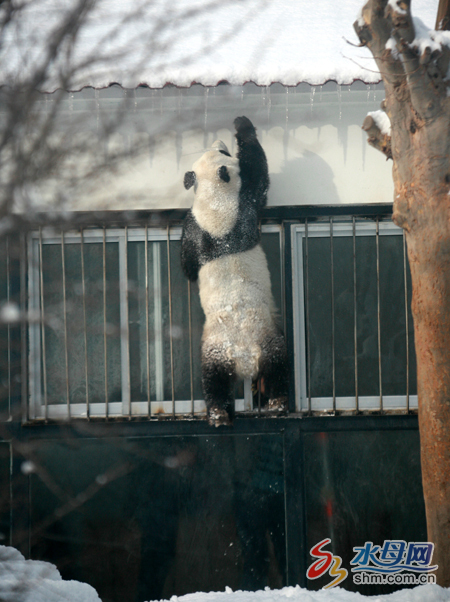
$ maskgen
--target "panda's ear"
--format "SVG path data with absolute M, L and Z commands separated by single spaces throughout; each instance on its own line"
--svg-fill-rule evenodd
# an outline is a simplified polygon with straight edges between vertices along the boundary
M 196 178 L 195 173 L 196 172 L 190 171 L 189 171 L 185 173 L 184 180 L 184 185 L 186 190 L 189 190 L 195 183 Z
M 230 176 L 228 170 L 226 166 L 222 165 L 218 170 L 218 175 L 222 181 L 227 182 L 227 183 L 230 182 Z

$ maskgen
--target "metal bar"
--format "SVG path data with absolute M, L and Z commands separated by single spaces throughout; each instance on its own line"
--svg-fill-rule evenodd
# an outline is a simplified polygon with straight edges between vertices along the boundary
M 307 352 L 307 366 L 308 388 L 308 414 L 311 414 L 312 410 L 311 397 L 311 358 L 310 335 L 310 325 L 309 302 L 309 248 L 308 225 L 308 220 L 306 217 L 305 222 L 305 256 L 306 272 L 305 277 L 306 321 Z
M 154 320 L 155 342 L 154 346 L 155 350 L 154 355 L 156 401 L 164 401 L 164 370 L 163 355 L 164 351 L 163 334 L 162 288 L 161 257 L 161 251 L 162 243 L 156 242 L 152 242 L 153 252 L 153 288 L 154 310 Z
M 109 412 L 108 399 L 108 365 L 107 342 L 107 330 L 106 299 L 107 292 L 106 289 L 106 230 L 104 226 L 103 231 L 103 249 L 102 247 L 103 269 L 103 319 L 104 341 L 104 367 L 105 389 L 105 418 L 108 419 Z
M 7 361 L 8 369 L 7 367 L 8 375 L 7 379 L 8 385 L 8 415 L 10 419 L 12 418 L 11 411 L 11 330 L 10 323 L 8 320 L 7 327 Z M 9 236 L 6 236 L 6 268 L 7 276 L 6 280 L 7 286 L 7 303 L 9 307 L 10 301 L 10 257 L 9 240 Z
M 286 333 L 287 331 L 286 314 L 286 289 L 285 284 L 286 280 L 285 249 L 285 242 L 284 231 L 285 233 L 284 222 L 281 223 L 279 233 L 278 231 L 280 250 L 280 263 L 281 285 L 281 308 L 282 316 L 283 332 Z
M 86 392 L 85 396 L 86 406 L 86 414 L 88 421 L 90 418 L 89 393 L 88 363 L 88 355 L 87 350 L 88 346 L 87 337 L 87 324 L 86 301 L 85 271 L 84 252 L 84 243 L 83 228 L 80 229 L 81 251 L 81 266 L 82 288 L 83 312 L 84 343 L 84 351 L 85 373 Z
M 190 378 L 191 409 L 192 416 L 194 416 L 194 390 L 193 367 L 193 362 L 192 339 L 192 327 L 191 304 L 191 282 L 192 281 L 188 280 L 188 317 L 189 339 L 189 356 Z
M 28 365 L 28 346 L 27 331 L 28 325 L 25 320 L 21 320 L 21 327 L 21 391 L 22 421 L 27 422 L 30 417 L 29 399 L 28 382 L 29 378 Z M 25 314 L 27 307 L 27 297 L 28 293 L 27 286 L 27 277 L 30 267 L 28 263 L 26 245 L 26 238 L 24 232 L 20 236 L 20 309 Z
M 171 271 L 170 240 L 170 226 L 168 223 L 167 228 L 167 245 L 168 267 L 168 285 L 169 307 L 169 324 L 170 332 L 169 330 L 170 351 L 171 373 L 171 380 L 172 402 L 172 414 L 175 418 L 175 400 L 174 377 L 173 347 L 173 338 L 172 336 L 173 332 L 172 309 L 172 301 L 171 278 Z
M 357 285 L 356 262 L 356 221 L 354 216 L 353 218 L 353 273 L 354 295 L 354 359 L 355 381 L 355 408 L 357 413 L 359 413 L 359 406 L 358 383 L 358 359 L 357 336 Z
M 332 334 L 332 382 L 333 404 L 333 412 L 336 412 L 336 385 L 335 362 L 335 311 L 334 278 L 334 252 L 333 229 L 333 218 L 330 218 L 330 248 L 331 270 L 331 302 Z
M 410 411 L 410 404 L 409 381 L 409 318 L 408 307 L 409 309 L 408 301 L 407 278 L 407 264 L 406 241 L 406 234 L 404 229 L 403 232 L 403 251 L 404 273 L 404 283 L 405 305 L 405 318 L 406 340 L 406 412 L 409 413 Z
M 149 268 L 148 263 L 148 226 L 146 223 L 145 228 L 145 242 L 144 246 L 145 260 L 145 293 L 146 315 L 146 343 L 147 377 L 147 401 L 148 405 L 147 414 L 150 419 L 151 413 L 150 376 L 150 349 L 149 326 L 149 276 L 148 272 Z
M 64 327 L 64 350 L 65 360 L 66 382 L 66 399 L 68 416 L 69 420 L 71 416 L 70 407 L 69 374 L 68 345 L 67 320 L 66 284 L 65 257 L 65 249 L 64 232 L 62 229 L 61 234 L 61 249 L 62 269 L 62 273 L 63 303 Z
M 43 263 L 42 236 L 42 227 L 39 227 L 39 252 L 40 290 L 41 312 L 41 329 L 42 351 L 43 359 L 42 359 L 44 402 L 45 409 L 44 410 L 45 421 L 48 422 L 48 392 L 47 381 L 46 358 L 45 322 L 44 297 Z
M 383 412 L 382 380 L 381 352 L 381 318 L 380 295 L 380 272 L 379 249 L 379 220 L 377 216 L 376 223 L 376 254 L 377 276 L 377 327 L 378 349 L 378 358 L 379 380 L 380 404 L 380 412 Z
M 129 373 L 130 367 L 130 347 L 129 324 L 128 314 L 129 302 L 128 268 L 128 226 L 125 226 L 124 255 L 124 272 L 125 294 L 125 303 L 124 312 L 126 317 L 123 324 L 121 325 L 122 337 L 126 337 L 125 343 L 126 355 L 126 361 L 125 372 L 127 376 L 125 384 L 127 388 L 129 409 L 128 407 L 128 417 L 131 421 L 132 414 L 131 385 Z M 125 332 L 122 331 L 125 327 Z
M 278 234 L 279 238 L 280 252 L 280 263 L 281 285 L 281 308 L 282 316 L 283 332 L 285 336 L 285 341 L 287 346 L 287 319 L 286 296 L 286 271 L 285 248 L 285 237 L 284 235 L 285 231 L 284 224 L 282 221 Z M 289 414 L 289 394 L 288 392 L 287 409 L 287 414 Z
M 261 379 L 260 377 L 257 381 L 257 385 L 258 401 L 258 412 L 259 418 L 261 415 Z

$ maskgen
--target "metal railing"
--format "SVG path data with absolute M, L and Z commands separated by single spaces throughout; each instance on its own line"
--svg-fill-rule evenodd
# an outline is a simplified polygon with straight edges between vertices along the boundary
M 12 398 L 28 402 L 25 420 L 110 419 L 201 417 L 205 411 L 200 382 L 200 342 L 203 319 L 196 284 L 191 285 L 181 273 L 179 258 L 182 212 L 140 213 L 135 214 L 75 215 L 73 221 L 46 226 L 46 216 L 41 216 L 38 228 L 27 223 L 28 234 L 22 236 L 27 252 L 19 263 L 17 251 L 11 268 L 11 238 L 5 237 L 3 306 L 11 309 L 12 287 L 16 299 L 22 294 L 21 311 L 22 337 L 17 322 L 5 322 L 6 354 L 3 359 L 3 408 L 10 408 Z M 409 275 L 404 236 L 389 222 L 390 206 L 326 208 L 267 208 L 261 229 L 272 275 L 274 292 L 282 317 L 294 372 L 290 388 L 290 415 L 385 413 L 409 413 L 417 409 Z M 264 415 L 264 398 L 259 387 L 245 381 L 236 387 L 236 411 L 248 415 Z M 27 377 L 20 395 L 15 384 L 18 371 Z M 22 291 L 14 274 L 21 269 L 26 278 L 22 277 Z

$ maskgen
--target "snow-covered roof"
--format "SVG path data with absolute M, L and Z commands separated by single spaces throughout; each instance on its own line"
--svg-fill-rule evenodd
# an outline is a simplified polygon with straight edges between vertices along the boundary
M 212 87 L 222 81 L 240 85 L 248 81 L 265 86 L 275 82 L 293 86 L 303 81 L 316 86 L 332 79 L 341 84 L 348 84 L 357 79 L 370 83 L 380 81 L 380 75 L 368 50 L 350 44 L 358 43 L 352 24 L 359 16 L 364 0 L 214 0 L 98 0 L 96 7 L 86 15 L 86 21 L 79 31 L 63 45 L 64 52 L 52 65 L 52 76 L 39 83 L 41 90 L 50 91 L 61 86 L 60 74 L 67 75 L 67 62 L 79 65 L 65 82 L 65 87 L 74 90 L 88 85 L 99 88 L 118 83 L 127 88 L 135 88 L 141 83 L 157 89 L 169 83 L 179 86 L 189 86 L 194 82 Z M 58 24 L 80 0 L 34 0 L 24 3 L 23 15 L 8 27 L 0 52 L 0 84 L 6 84 L 24 77 L 45 60 L 48 44 Z M 432 29 L 436 18 L 438 0 L 413 0 L 412 13 Z

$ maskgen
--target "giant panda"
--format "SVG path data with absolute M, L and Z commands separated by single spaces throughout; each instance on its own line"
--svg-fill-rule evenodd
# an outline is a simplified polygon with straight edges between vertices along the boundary
M 231 424 L 234 416 L 234 381 L 238 377 L 255 379 L 262 376 L 269 402 L 266 407 L 269 412 L 282 412 L 287 403 L 288 371 L 286 347 L 283 335 L 277 323 L 277 313 L 272 293 L 267 261 L 260 244 L 259 222 L 261 211 L 266 204 L 269 185 L 268 167 L 265 154 L 257 138 L 255 127 L 249 119 L 243 116 L 235 119 L 237 157 L 232 157 L 224 143 L 218 139 L 184 176 L 185 189 L 194 188 L 195 195 L 193 205 L 188 212 L 183 225 L 181 256 L 183 271 L 191 281 L 199 281 L 200 300 L 205 316 L 201 350 L 202 366 L 202 385 L 209 423 L 216 426 Z

